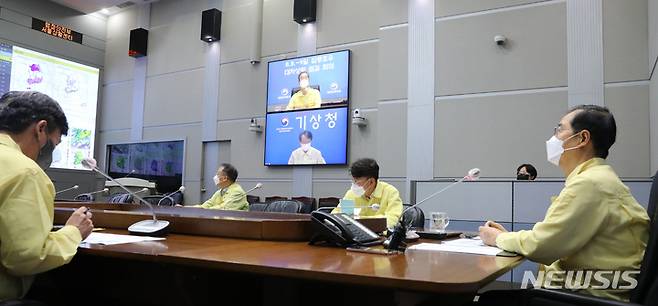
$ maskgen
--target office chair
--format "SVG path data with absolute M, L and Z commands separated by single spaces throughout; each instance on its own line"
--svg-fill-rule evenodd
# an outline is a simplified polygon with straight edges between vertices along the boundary
M 275 201 L 284 200 L 288 200 L 288 198 L 287 197 L 279 196 L 270 196 L 265 198 L 265 203 L 270 203 Z
M 74 197 L 73 201 L 89 202 L 93 202 L 95 199 L 94 195 L 87 193 L 82 193 L 84 194 L 80 194 Z
M 250 203 L 249 206 L 248 210 L 251 211 L 266 211 L 266 209 L 268 205 L 267 203 L 262 203 L 259 202 L 255 203 Z
M 127 193 L 118 193 L 120 194 L 115 194 L 110 197 L 109 202 L 112 203 L 128 204 L 133 203 L 133 196 Z
M 303 205 L 301 202 L 294 200 L 278 200 L 280 201 L 275 201 L 267 204 L 265 211 L 268 212 L 295 213 L 300 213 Z
M 294 87 L 293 89 L 292 87 L 291 93 L 291 97 L 296 93 L 302 89 L 299 87 Z M 311 85 L 308 87 L 313 88 L 317 90 L 320 91 L 320 86 L 318 85 Z
M 259 196 L 251 195 L 247 195 L 247 200 L 249 204 L 259 203 L 260 202 L 260 198 Z
M 615 306 L 658 305 L 658 223 L 656 213 L 656 207 L 658 204 L 658 184 L 657 180 L 658 172 L 653 180 L 650 195 L 648 206 L 648 213 L 651 220 L 650 225 L 649 237 L 640 270 L 640 274 L 637 278 L 638 283 L 636 288 L 631 291 L 630 303 L 609 300 L 591 296 L 565 291 L 550 290 L 541 288 L 523 290 L 514 292 L 507 290 L 495 290 L 486 292 L 480 297 L 478 305 L 501 305 L 501 303 L 508 305 L 541 306 L 588 306 L 592 305 Z M 514 296 L 520 292 L 514 303 L 510 303 L 509 297 Z
M 292 200 L 300 201 L 303 205 L 301 212 L 302 213 L 310 214 L 313 211 L 317 208 L 317 202 L 315 198 L 305 197 L 301 196 L 303 197 L 292 197 Z
M 340 202 L 340 199 L 336 197 L 327 197 L 323 198 L 319 198 L 318 205 L 318 207 L 337 207 Z
M 405 224 L 407 224 L 407 228 L 416 228 L 423 229 L 425 224 L 425 218 L 424 213 L 420 207 L 416 206 L 408 210 L 403 214 L 402 219 Z M 409 204 L 403 204 L 403 211 L 412 206 Z

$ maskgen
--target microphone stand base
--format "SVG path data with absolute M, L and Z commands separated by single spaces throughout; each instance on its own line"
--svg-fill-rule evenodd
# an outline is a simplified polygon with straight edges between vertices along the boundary
M 164 236 L 168 234 L 169 230 L 169 221 L 163 220 L 144 220 L 135 223 L 128 227 L 129 234 L 144 236 Z

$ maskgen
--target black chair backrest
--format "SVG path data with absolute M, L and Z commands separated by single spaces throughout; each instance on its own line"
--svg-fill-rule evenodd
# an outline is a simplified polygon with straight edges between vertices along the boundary
M 336 197 L 327 197 L 323 198 L 320 198 L 318 202 L 318 207 L 337 207 L 340 201 L 340 199 Z
M 648 213 L 651 220 L 649 237 L 645 251 L 638 279 L 638 285 L 633 291 L 631 295 L 630 301 L 634 303 L 649 305 L 656 305 L 658 301 L 658 222 L 656 214 L 656 207 L 658 204 L 658 171 L 653 179 L 648 206 Z
M 291 96 L 295 94 L 296 93 L 302 89 L 299 87 L 295 87 L 293 88 L 292 88 L 291 92 Z M 310 85 L 309 87 L 313 88 L 319 91 L 320 91 L 320 86 L 318 85 Z
M 251 195 L 247 195 L 247 200 L 249 204 L 259 203 L 260 202 L 260 198 L 259 196 Z
M 303 205 L 301 202 L 293 200 L 278 200 L 280 201 L 275 201 L 267 204 L 267 206 L 265 209 L 266 212 L 271 212 L 294 213 L 300 213 Z
M 122 193 L 118 194 L 115 194 L 111 196 L 109 202 L 112 203 L 131 203 L 133 202 L 133 198 L 130 194 L 126 193 Z
M 161 195 L 151 195 L 149 196 L 144 196 L 141 198 L 145 200 L 150 203 L 148 204 L 154 205 L 158 205 L 158 202 L 164 197 Z M 167 201 L 170 202 L 172 201 Z
M 249 206 L 249 211 L 266 211 L 266 209 L 268 205 L 267 203 L 262 203 L 258 202 L 256 203 L 250 203 Z
M 279 196 L 270 196 L 265 198 L 265 203 L 270 203 L 275 201 L 284 200 L 288 200 L 288 198 L 287 197 Z
M 93 202 L 95 198 L 94 199 L 94 195 L 87 193 L 82 193 L 84 194 L 80 194 L 74 197 L 75 202 L 76 201 Z
M 425 217 L 424 213 L 420 207 L 416 206 L 406 211 L 402 217 L 404 222 L 408 227 L 413 228 L 418 228 L 423 229 L 425 222 Z M 403 211 L 412 206 L 409 204 L 403 204 Z
M 292 197 L 292 200 L 300 201 L 303 205 L 301 212 L 301 213 L 305 213 L 309 214 L 317 208 L 317 203 L 315 198 L 305 197 Z

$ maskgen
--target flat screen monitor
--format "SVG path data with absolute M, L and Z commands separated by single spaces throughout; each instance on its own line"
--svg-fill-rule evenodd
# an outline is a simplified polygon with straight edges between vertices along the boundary
M 53 153 L 53 161 L 50 167 L 69 169 L 86 169 L 80 164 L 85 157 L 92 157 L 94 152 L 96 125 L 96 115 L 99 80 L 99 69 L 28 49 L 3 43 L 0 42 L 0 96 L 8 91 L 38 91 L 46 94 L 57 101 L 66 115 L 69 126 L 68 136 L 63 136 L 62 140 Z
M 155 182 L 158 192 L 163 193 L 177 190 L 182 184 L 182 179 L 184 168 L 184 149 L 185 147 L 183 139 L 176 141 L 147 142 L 137 143 L 111 144 L 107 146 L 107 172 L 112 178 L 133 177 L 141 178 L 150 181 Z
M 349 99 L 349 80 L 350 50 L 327 53 L 268 62 L 267 113 L 313 108 L 321 108 L 343 106 L 347 106 Z M 303 87 L 308 89 L 301 92 Z
M 268 63 L 268 89 L 266 105 L 265 145 L 264 162 L 265 166 L 334 165 L 347 165 L 348 134 L 350 50 L 343 50 L 334 52 L 274 61 Z
M 265 166 L 286 165 L 343 165 L 347 163 L 347 135 L 348 129 L 347 122 L 348 112 L 346 107 L 337 108 L 287 112 L 267 114 L 267 121 L 265 151 Z

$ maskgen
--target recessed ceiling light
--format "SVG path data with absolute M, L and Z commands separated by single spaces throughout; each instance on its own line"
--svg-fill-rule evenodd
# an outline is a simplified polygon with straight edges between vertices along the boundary
M 100 12 L 103 14 L 107 15 L 111 12 L 106 8 L 102 8 Z

